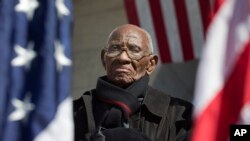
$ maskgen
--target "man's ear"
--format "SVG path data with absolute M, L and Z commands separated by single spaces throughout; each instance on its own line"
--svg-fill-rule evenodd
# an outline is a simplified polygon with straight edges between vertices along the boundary
M 101 54 L 101 58 L 102 64 L 105 70 L 106 70 L 105 56 L 105 51 L 106 50 L 102 49 Z
M 156 55 L 151 55 L 150 58 L 149 63 L 147 67 L 146 73 L 149 75 L 154 71 L 158 63 L 158 56 Z

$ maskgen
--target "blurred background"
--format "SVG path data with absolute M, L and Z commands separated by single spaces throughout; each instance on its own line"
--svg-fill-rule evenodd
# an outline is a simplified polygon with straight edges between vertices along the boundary
M 99 76 L 106 75 L 101 63 L 100 54 L 102 48 L 105 44 L 109 33 L 116 27 L 120 25 L 133 22 L 133 20 L 129 16 L 133 7 L 129 0 L 77 0 L 73 0 L 74 5 L 73 48 L 73 99 L 79 98 L 85 91 L 95 88 L 96 82 Z M 161 60 L 157 69 L 152 76 L 150 80 L 150 85 L 173 96 L 185 99 L 192 102 L 192 98 L 194 90 L 195 76 L 196 73 L 199 55 L 197 55 L 192 58 L 180 61 L 167 61 Z M 190 18 L 188 20 L 190 27 L 190 35 L 186 34 L 177 36 L 172 27 L 168 27 L 168 43 L 173 46 L 178 46 L 175 37 L 179 37 L 179 40 L 186 40 L 181 38 L 182 37 L 192 39 L 193 44 L 195 44 L 196 48 L 201 48 L 203 42 L 200 36 L 201 22 L 196 20 L 190 20 L 191 17 L 195 17 L 198 13 L 197 0 L 190 0 L 184 6 L 183 3 L 175 3 L 171 0 L 166 2 L 173 2 L 166 5 L 175 4 L 175 15 L 183 18 L 179 18 L 169 16 L 168 25 L 174 24 L 173 20 L 183 24 L 183 20 Z M 153 20 L 159 16 L 167 16 L 160 13 L 151 13 Z M 135 3 L 138 5 L 144 5 L 145 0 L 139 0 Z M 155 52 L 161 55 L 156 45 L 157 41 L 154 40 Z M 144 19 L 139 19 L 142 26 L 148 23 L 141 20 Z M 140 13 L 138 9 L 138 15 L 141 15 L 146 12 L 146 8 L 142 8 L 145 12 Z M 186 13 L 183 14 L 183 5 L 186 9 Z M 179 31 L 183 30 L 187 31 L 187 29 L 181 29 L 179 26 Z M 195 38 L 192 34 L 193 32 L 197 34 Z M 186 46 L 185 42 L 181 45 Z M 162 11 L 165 9 L 162 6 Z M 167 7 L 166 8 L 171 10 L 171 8 Z M 157 30 L 157 24 L 156 26 L 155 31 Z M 174 23 L 176 27 L 178 24 Z M 148 31 L 152 34 L 152 31 Z M 195 54 L 201 54 L 199 52 Z M 145 4 L 150 4 L 149 2 Z M 168 13 L 172 14 L 169 12 L 164 12 Z M 155 7 L 151 7 L 151 9 Z

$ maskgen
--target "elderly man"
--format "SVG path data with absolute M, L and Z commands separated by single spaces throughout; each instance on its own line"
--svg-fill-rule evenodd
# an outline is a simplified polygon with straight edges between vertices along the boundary
M 75 140 L 112 141 L 167 141 L 182 140 L 187 138 L 191 125 L 191 116 L 192 104 L 180 99 L 174 98 L 168 95 L 154 89 L 148 85 L 149 77 L 155 69 L 158 61 L 158 56 L 153 54 L 152 41 L 148 32 L 134 25 L 126 24 L 114 29 L 111 33 L 108 39 L 107 44 L 103 49 L 101 55 L 102 63 L 108 75 L 99 78 L 95 89 L 85 92 L 82 97 L 74 101 L 75 138 Z

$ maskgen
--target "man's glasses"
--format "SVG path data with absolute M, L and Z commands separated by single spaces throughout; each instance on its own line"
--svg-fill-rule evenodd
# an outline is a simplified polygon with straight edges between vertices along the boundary
M 126 51 L 127 54 L 130 59 L 135 60 L 139 60 L 144 57 L 147 56 L 151 55 L 153 53 L 149 53 L 145 55 L 146 52 L 141 50 L 141 48 L 137 46 L 133 46 L 123 47 L 120 45 L 111 45 L 107 47 L 106 46 L 105 50 L 107 54 L 107 56 L 111 57 L 115 57 L 119 55 L 124 51 Z

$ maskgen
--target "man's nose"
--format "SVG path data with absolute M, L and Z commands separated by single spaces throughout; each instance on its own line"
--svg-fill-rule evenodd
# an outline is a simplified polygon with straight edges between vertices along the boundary
M 124 50 L 123 50 L 118 57 L 120 59 L 118 60 L 125 61 L 131 61 L 131 60 L 128 55 L 126 51 Z

